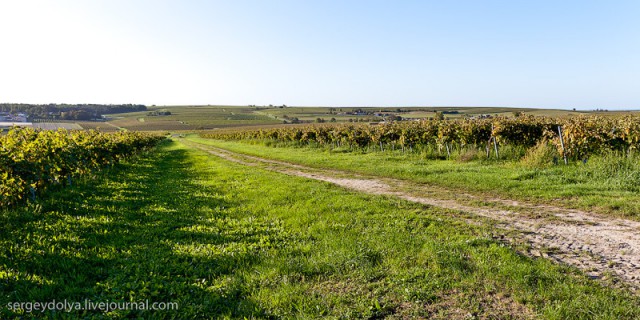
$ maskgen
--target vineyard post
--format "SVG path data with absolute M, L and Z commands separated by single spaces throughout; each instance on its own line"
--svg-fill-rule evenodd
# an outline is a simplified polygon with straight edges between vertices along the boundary
M 558 126 L 558 131 L 561 144 L 562 151 L 563 153 L 563 157 L 565 165 L 569 164 L 568 163 L 567 157 L 566 154 L 564 142 L 562 130 L 561 126 Z
M 486 146 L 487 160 L 490 156 L 490 145 L 492 138 L 492 136 L 487 142 Z
M 497 138 L 493 135 L 494 129 L 495 131 L 493 122 L 491 125 L 491 131 L 492 135 L 490 139 L 489 140 L 487 148 L 487 154 L 489 158 L 489 150 L 492 139 L 496 156 L 496 159 L 499 159 L 499 156 L 497 143 L 496 139 Z

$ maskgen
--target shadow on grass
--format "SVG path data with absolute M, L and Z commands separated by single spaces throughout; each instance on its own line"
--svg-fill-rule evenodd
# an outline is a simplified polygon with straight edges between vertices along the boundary
M 249 289 L 243 279 L 242 272 L 261 260 L 260 238 L 269 235 L 270 229 L 253 229 L 248 225 L 233 232 L 226 230 L 242 223 L 225 213 L 239 204 L 224 198 L 225 191 L 198 182 L 203 178 L 189 152 L 166 143 L 156 152 L 136 161 L 107 170 L 96 178 L 49 194 L 34 204 L 0 213 L 0 317 L 13 317 L 19 315 L 7 309 L 8 303 L 18 302 L 64 300 L 84 303 L 85 298 L 95 302 L 131 301 L 178 302 L 179 311 L 147 311 L 135 310 L 117 311 L 106 314 L 101 311 L 88 311 L 31 313 L 27 316 L 63 317 L 76 316 L 101 317 L 152 317 L 157 318 L 232 316 L 237 317 L 266 316 L 254 302 L 247 298 Z

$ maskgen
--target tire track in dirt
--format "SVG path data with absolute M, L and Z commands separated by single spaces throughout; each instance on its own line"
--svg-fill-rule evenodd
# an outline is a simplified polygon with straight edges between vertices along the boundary
M 622 279 L 621 285 L 635 291 L 640 288 L 640 222 L 629 220 L 602 216 L 584 211 L 568 209 L 546 205 L 539 205 L 506 199 L 486 198 L 456 192 L 457 199 L 445 199 L 434 197 L 439 192 L 429 192 L 427 196 L 420 192 L 421 185 L 409 181 L 394 179 L 370 178 L 344 171 L 319 169 L 237 153 L 216 147 L 183 141 L 189 145 L 230 161 L 249 166 L 261 166 L 266 169 L 285 174 L 328 182 L 350 189 L 371 194 L 395 196 L 405 200 L 432 206 L 461 211 L 490 219 L 496 223 L 496 227 L 512 231 L 508 237 L 511 242 L 527 242 L 532 248 L 523 254 L 541 257 L 577 267 L 594 279 L 603 278 L 615 283 Z M 480 200 L 485 203 L 496 204 L 498 208 L 473 206 L 468 204 L 469 199 Z M 406 192 L 407 187 L 418 191 Z M 452 191 L 442 188 L 444 194 Z M 499 209 L 505 205 L 512 209 Z M 522 211 L 535 214 L 526 214 Z

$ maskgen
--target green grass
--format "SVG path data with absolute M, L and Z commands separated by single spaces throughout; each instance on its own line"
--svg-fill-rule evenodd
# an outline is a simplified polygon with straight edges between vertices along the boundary
M 556 205 L 583 209 L 635 219 L 640 219 L 640 162 L 637 156 L 628 158 L 611 155 L 591 158 L 586 164 L 576 163 L 538 168 L 530 168 L 517 161 L 508 160 L 500 161 L 475 160 L 466 162 L 455 160 L 429 160 L 421 153 L 383 152 L 331 151 L 321 148 L 270 147 L 263 144 L 252 144 L 241 142 L 219 141 L 190 136 L 189 139 L 201 143 L 218 146 L 234 151 L 318 167 L 338 169 L 376 176 L 391 177 L 467 191 L 543 203 L 552 202 Z
M 528 259 L 491 237 L 493 228 L 467 225 L 457 212 L 418 205 L 391 198 L 354 193 L 326 183 L 244 167 L 170 141 L 153 153 L 139 160 L 117 166 L 94 179 L 88 179 L 63 190 L 54 191 L 34 204 L 0 213 L 0 318 L 19 317 L 5 308 L 8 302 L 71 300 L 178 302 L 179 311 L 149 311 L 30 313 L 26 317 L 70 318 L 85 317 L 126 318 L 363 318 L 402 317 L 463 318 L 631 319 L 640 317 L 639 299 L 624 291 L 604 287 L 571 268 L 558 266 L 544 259 Z

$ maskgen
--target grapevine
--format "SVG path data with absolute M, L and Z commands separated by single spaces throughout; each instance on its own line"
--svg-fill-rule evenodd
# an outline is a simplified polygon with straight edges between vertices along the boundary
M 113 164 L 142 150 L 153 146 L 163 138 L 134 132 L 102 133 L 95 131 L 74 131 L 70 132 L 63 129 L 56 131 L 44 131 L 27 128 L 14 128 L 4 135 L 0 136 L 0 208 L 13 205 L 27 198 L 29 194 L 34 195 L 52 185 L 65 184 L 70 183 L 72 177 L 84 175 L 106 165 Z
M 612 150 L 629 152 L 640 149 L 640 117 L 630 115 L 623 117 L 584 116 L 569 118 L 535 117 L 525 115 L 517 118 L 499 117 L 487 119 L 427 120 L 416 122 L 394 122 L 371 125 L 338 124 L 289 128 L 285 127 L 271 129 L 227 131 L 202 133 L 201 137 L 225 140 L 268 140 L 309 144 L 313 143 L 323 146 L 348 146 L 353 148 L 386 150 L 399 146 L 403 149 L 421 146 L 441 149 L 455 147 L 459 149 L 473 147 L 480 148 L 487 145 L 488 141 L 494 137 L 499 145 L 512 145 L 526 148 L 530 148 L 546 140 L 556 146 L 560 155 L 573 159 L 584 159 L 590 155 Z M 564 149 L 560 140 L 558 128 L 563 131 Z

